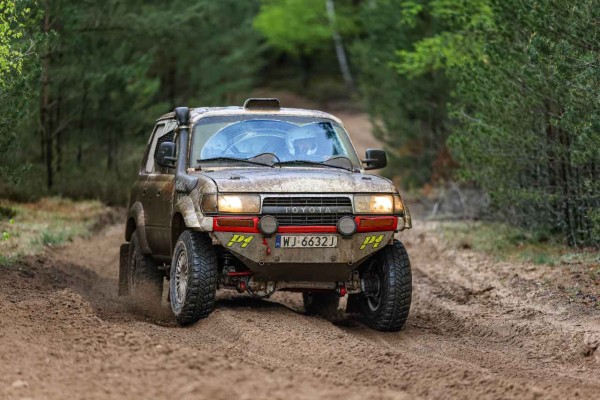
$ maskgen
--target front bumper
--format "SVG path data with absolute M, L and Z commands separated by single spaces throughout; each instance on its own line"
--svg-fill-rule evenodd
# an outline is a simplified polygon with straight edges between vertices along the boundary
M 301 232 L 287 233 L 301 236 L 306 235 L 334 235 L 338 237 L 337 247 L 328 248 L 324 247 L 314 248 L 276 248 L 276 236 L 281 233 L 268 236 L 255 232 L 238 232 L 216 231 L 211 234 L 215 240 L 239 259 L 254 273 L 254 279 L 261 281 L 284 281 L 330 282 L 345 281 L 354 270 L 372 254 L 386 246 L 393 238 L 394 231 L 377 231 L 356 233 L 348 237 L 333 232 Z

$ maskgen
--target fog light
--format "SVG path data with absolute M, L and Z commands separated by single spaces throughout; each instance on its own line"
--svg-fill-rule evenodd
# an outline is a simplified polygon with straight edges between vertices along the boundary
M 271 235 L 278 231 L 278 223 L 277 219 L 273 216 L 269 215 L 265 215 L 260 219 L 259 224 L 259 228 L 262 233 L 266 235 Z
M 348 216 L 344 216 L 338 221 L 337 226 L 338 231 L 343 235 L 348 236 L 354 234 L 356 231 L 357 227 L 353 217 Z

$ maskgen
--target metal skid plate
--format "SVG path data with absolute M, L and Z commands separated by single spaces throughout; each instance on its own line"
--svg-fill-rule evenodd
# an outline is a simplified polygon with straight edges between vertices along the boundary
M 258 280 L 268 280 L 273 281 L 286 280 L 332 282 L 346 280 L 351 272 L 370 255 L 386 246 L 393 236 L 393 232 L 378 232 L 358 233 L 349 238 L 338 235 L 337 247 L 329 248 L 276 248 L 276 236 L 265 237 L 260 233 L 214 232 L 213 234 L 224 248 L 234 254 L 249 268 L 254 272 L 254 278 Z

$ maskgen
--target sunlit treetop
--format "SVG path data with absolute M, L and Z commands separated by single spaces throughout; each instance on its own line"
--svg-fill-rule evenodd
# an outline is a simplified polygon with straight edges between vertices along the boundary
M 433 70 L 460 67 L 476 62 L 486 62 L 485 46 L 483 34 L 495 30 L 495 25 L 493 11 L 489 0 L 433 0 L 425 2 L 410 0 L 402 3 L 401 20 L 403 24 L 413 26 L 418 15 L 427 8 L 431 16 L 443 22 L 448 26 L 449 30 L 422 39 L 414 43 L 413 51 L 405 50 L 398 51 L 399 61 L 393 65 L 399 73 L 411 76 L 418 75 Z
M 266 38 L 268 43 L 273 47 L 291 54 L 310 54 L 322 48 L 327 44 L 331 43 L 332 27 L 327 15 L 326 0 L 262 0 L 260 11 L 254 21 L 254 27 Z M 337 28 L 341 34 L 345 34 L 355 31 L 356 27 L 355 21 L 350 16 L 349 7 L 346 3 L 338 0 L 335 4 L 337 13 L 336 20 Z
M 4 78 L 6 74 L 12 71 L 21 71 L 23 53 L 14 46 L 17 40 L 22 37 L 23 24 L 21 20 L 29 13 L 30 9 L 19 10 L 15 0 L 0 0 L 0 86 L 4 86 Z

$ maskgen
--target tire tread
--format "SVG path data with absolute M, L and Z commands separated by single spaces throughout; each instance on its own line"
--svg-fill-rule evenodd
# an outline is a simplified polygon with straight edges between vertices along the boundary
M 412 292 L 412 278 L 410 262 L 406 249 L 400 241 L 394 240 L 393 244 L 383 249 L 381 254 L 382 260 L 388 267 L 388 294 L 381 309 L 372 318 L 366 317 L 367 324 L 374 329 L 381 331 L 397 331 L 401 329 L 407 320 L 410 311 Z
M 199 232 L 191 231 L 187 230 L 182 233 L 178 241 L 183 241 L 188 251 L 188 284 L 184 301 L 181 311 L 176 317 L 180 324 L 185 325 L 194 323 L 201 319 L 205 318 L 214 310 L 217 282 L 217 259 L 210 238 L 206 235 Z M 174 255 L 171 269 L 175 268 L 176 255 Z

